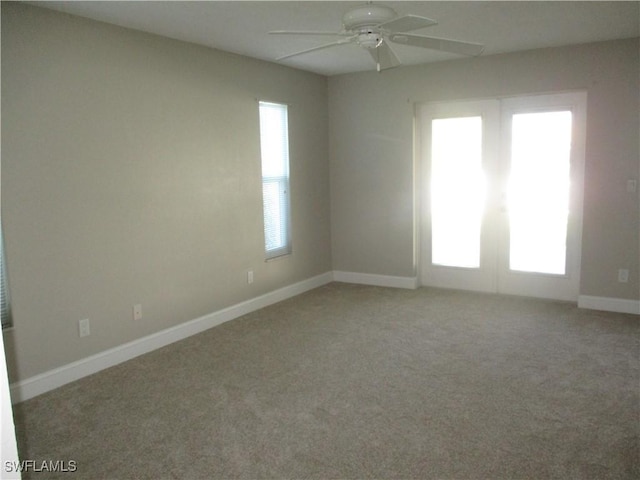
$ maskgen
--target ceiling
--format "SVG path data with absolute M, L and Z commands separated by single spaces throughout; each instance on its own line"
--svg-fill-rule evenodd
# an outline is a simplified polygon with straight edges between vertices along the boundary
M 302 1 L 77 1 L 55 2 L 29 2 L 37 5 L 118 25 L 268 61 L 284 55 L 331 42 L 333 37 L 268 35 L 268 31 L 287 29 L 340 31 L 343 14 L 351 8 L 366 2 L 321 1 Z M 380 3 L 390 6 L 400 15 L 413 14 L 438 20 L 438 25 L 411 32 L 419 34 L 485 44 L 484 55 L 640 36 L 640 2 L 594 1 L 513 1 L 509 2 L 477 1 L 385 1 Z M 350 44 L 322 50 L 283 60 L 282 64 L 327 76 L 376 69 L 372 59 L 361 47 Z M 394 49 L 404 65 L 441 61 L 461 57 L 415 47 L 394 44 Z

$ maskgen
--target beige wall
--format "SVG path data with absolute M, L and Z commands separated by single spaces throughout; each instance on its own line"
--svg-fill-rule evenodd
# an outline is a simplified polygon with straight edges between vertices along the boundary
M 23 379 L 327 271 L 331 270 L 330 244 L 326 78 L 272 64 L 20 4 L 2 2 L 2 205 L 15 328 L 6 334 L 11 380 Z M 290 103 L 290 128 L 293 256 L 264 263 L 257 98 Z M 78 338 L 78 319 L 90 318 L 91 336 Z M 132 305 L 142 303 L 144 320 L 133 323 Z M 255 283 L 247 285 L 246 270 L 255 270 Z
M 329 78 L 329 130 L 331 163 L 332 247 L 334 270 L 413 277 L 416 273 L 414 205 L 413 116 L 415 102 L 483 98 L 582 89 L 588 91 L 584 224 L 583 229 L 581 294 L 626 299 L 638 299 L 640 294 L 639 200 L 638 195 L 626 192 L 627 179 L 637 179 L 640 171 L 639 139 L 640 91 L 639 40 L 633 39 L 562 48 L 547 49 L 409 67 L 377 73 L 348 74 Z M 630 268 L 629 283 L 617 283 L 617 268 Z

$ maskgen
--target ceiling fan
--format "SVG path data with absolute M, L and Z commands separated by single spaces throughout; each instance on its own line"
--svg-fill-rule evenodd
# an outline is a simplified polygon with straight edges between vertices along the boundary
M 425 48 L 463 55 L 476 56 L 482 53 L 484 46 L 480 44 L 413 34 L 407 32 L 435 25 L 436 21 L 425 17 L 414 15 L 399 16 L 392 8 L 382 5 L 374 5 L 371 2 L 351 9 L 344 14 L 342 21 L 343 28 L 340 32 L 318 31 L 292 31 L 286 30 L 270 31 L 269 34 L 286 35 L 334 36 L 343 37 L 333 42 L 279 57 L 277 61 L 335 46 L 354 43 L 366 49 L 371 55 L 376 64 L 378 71 L 399 66 L 401 62 L 391 47 L 390 42 L 398 44 Z

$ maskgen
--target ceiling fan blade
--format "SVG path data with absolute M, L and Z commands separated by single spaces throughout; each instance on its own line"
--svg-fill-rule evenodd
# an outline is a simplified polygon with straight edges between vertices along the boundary
M 331 43 L 322 45 L 283 56 L 276 58 L 276 61 L 284 60 L 285 59 L 296 56 L 327 48 L 339 45 L 350 43 L 355 37 L 352 36 L 348 38 L 339 40 Z
M 426 27 L 436 25 L 436 21 L 428 18 L 414 15 L 407 15 L 400 17 L 381 24 L 378 26 L 391 33 L 404 32 L 415 30 Z
M 484 45 L 475 43 L 466 42 L 419 35 L 411 34 L 393 34 L 389 36 L 389 40 L 396 43 L 401 44 L 437 50 L 464 55 L 476 56 L 481 54 L 484 49 Z
M 390 45 L 384 42 L 374 49 L 368 49 L 373 59 L 376 63 L 378 72 L 380 71 L 399 66 L 401 62 L 391 48 Z
M 349 36 L 353 34 L 346 32 L 317 31 L 298 31 L 280 30 L 275 31 L 269 31 L 268 34 L 275 35 L 304 35 L 327 36 Z

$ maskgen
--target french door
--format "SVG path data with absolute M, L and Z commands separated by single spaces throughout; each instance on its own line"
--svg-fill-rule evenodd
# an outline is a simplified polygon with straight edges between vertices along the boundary
M 421 159 L 421 226 L 420 277 L 423 285 L 569 300 L 577 300 L 579 292 L 584 158 L 584 139 L 586 119 L 586 94 L 582 92 L 488 100 L 426 104 L 418 106 L 419 148 Z

